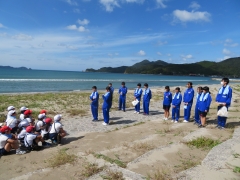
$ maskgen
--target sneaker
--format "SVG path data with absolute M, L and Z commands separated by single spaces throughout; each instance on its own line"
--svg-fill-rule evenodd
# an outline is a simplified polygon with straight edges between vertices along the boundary
M 52 144 L 57 145 L 58 144 L 57 141 L 53 140 L 52 143 Z
M 176 120 L 171 120 L 171 122 L 174 122 Z
M 134 114 L 138 113 L 136 112 L 138 111 L 134 111 Z
M 16 154 L 21 155 L 26 154 L 28 152 L 20 150 L 16 150 Z
M 102 125 L 107 126 L 108 124 L 104 122 L 103 121 Z
M 218 125 L 216 126 L 215 127 L 215 128 L 219 128 L 221 126 Z
M 187 123 L 190 121 L 185 120 L 182 122 Z
M 138 114 L 140 114 L 140 112 L 135 113 Z
M 173 122 L 176 123 L 178 123 L 178 121 Z
M 198 125 L 198 123 L 196 121 L 192 124 L 194 125 Z
M 164 120 L 168 120 L 168 118 L 164 118 Z
M 226 129 L 224 127 L 220 126 L 219 125 L 218 129 L 222 130 Z

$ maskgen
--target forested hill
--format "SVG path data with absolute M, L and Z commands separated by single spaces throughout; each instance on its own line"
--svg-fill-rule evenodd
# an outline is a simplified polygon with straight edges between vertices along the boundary
M 21 67 L 19 67 L 15 68 L 17 67 L 5 66 L 0 66 L 0 69 L 16 69 L 27 70 L 31 70 L 31 68 Z
M 121 73 L 125 73 L 132 74 L 136 73 L 141 74 L 152 74 L 175 75 L 190 75 L 188 74 L 197 75 L 203 75 L 207 76 L 214 75 L 222 76 L 224 75 L 236 77 L 240 77 L 240 57 L 235 57 L 237 58 L 230 58 L 220 62 L 203 61 L 195 63 L 187 64 L 173 64 L 162 61 L 161 60 L 155 61 L 144 60 L 131 66 L 123 66 L 114 68 L 110 67 L 104 67 L 97 70 L 93 69 L 86 69 L 86 72 L 98 72 Z

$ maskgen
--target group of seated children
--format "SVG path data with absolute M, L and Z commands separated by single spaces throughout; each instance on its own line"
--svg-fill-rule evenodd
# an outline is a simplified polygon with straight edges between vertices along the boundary
M 50 140 L 54 145 L 61 144 L 61 139 L 67 134 L 63 129 L 61 122 L 60 123 L 62 116 L 59 114 L 54 117 L 54 121 L 50 118 L 46 116 L 48 111 L 44 110 L 41 110 L 38 116 L 38 120 L 35 123 L 35 119 L 32 116 L 32 110 L 25 107 L 21 107 L 20 111 L 21 113 L 18 121 L 16 117 L 17 114 L 14 106 L 9 106 L 7 110 L 8 110 L 7 118 L 4 124 L 0 128 L 0 156 L 8 154 L 12 149 L 16 149 L 16 154 L 24 154 L 28 151 L 40 149 L 39 143 L 40 141 L 43 147 L 48 147 L 52 144 L 47 142 L 45 140 Z
M 172 104 L 172 122 L 177 123 L 179 122 L 180 114 L 180 110 L 181 102 L 185 103 L 184 104 L 184 118 L 183 122 L 185 123 L 189 122 L 189 121 L 191 114 L 191 108 L 193 103 L 194 95 L 194 91 L 192 87 L 192 82 L 188 82 L 186 92 L 185 90 L 183 98 L 179 87 L 175 88 L 175 93 L 172 97 L 169 86 L 166 86 L 165 89 L 163 101 L 164 116 L 164 120 L 168 120 L 170 114 L 169 111 Z M 211 94 L 209 90 L 209 87 L 205 86 L 206 87 L 198 87 L 197 90 L 196 102 L 194 120 L 195 118 L 194 124 L 198 125 L 199 128 L 202 128 L 206 126 L 206 117 L 209 111 L 212 100 Z M 229 83 L 229 79 L 227 78 L 223 78 L 221 82 L 222 87 L 220 88 L 218 93 L 216 97 L 216 102 L 218 105 L 218 110 L 222 108 L 224 105 L 227 109 L 230 107 L 232 96 L 232 90 L 230 86 L 228 85 Z M 227 117 L 224 117 L 218 116 L 217 121 L 218 119 L 218 125 L 215 127 L 223 130 L 226 124 Z
M 134 97 L 135 101 L 137 98 L 138 102 L 138 103 L 135 107 L 135 113 L 139 114 L 140 112 L 140 103 L 142 94 L 143 92 L 143 115 L 149 115 L 149 108 L 150 100 L 152 96 L 151 91 L 148 87 L 147 83 L 144 84 L 144 92 L 141 88 L 141 84 L 139 82 L 137 85 L 137 89 L 135 90 Z M 104 120 L 105 121 L 101 124 L 105 125 L 109 125 L 109 112 L 112 106 L 112 102 L 114 90 L 111 83 L 106 87 L 106 92 L 103 96 L 102 94 L 103 102 L 102 108 Z M 99 95 L 97 91 L 97 87 L 93 85 L 92 90 L 92 92 L 90 96 L 91 104 L 91 110 L 93 118 L 92 122 L 97 122 L 98 120 L 98 113 L 99 99 Z M 119 104 L 118 108 L 119 110 L 123 110 L 123 112 L 125 112 L 126 104 L 126 95 L 128 90 L 126 86 L 125 87 L 125 82 L 122 82 L 118 92 L 119 96 Z

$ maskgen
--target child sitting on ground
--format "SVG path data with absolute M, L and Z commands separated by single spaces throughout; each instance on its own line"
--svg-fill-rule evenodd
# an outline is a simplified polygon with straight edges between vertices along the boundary
M 49 133 L 49 137 L 52 141 L 53 144 L 61 144 L 61 139 L 66 136 L 66 132 L 63 129 L 63 127 L 61 123 L 60 122 L 62 118 L 62 115 L 58 114 L 59 115 L 55 115 L 54 118 L 54 122 L 51 127 L 51 129 Z

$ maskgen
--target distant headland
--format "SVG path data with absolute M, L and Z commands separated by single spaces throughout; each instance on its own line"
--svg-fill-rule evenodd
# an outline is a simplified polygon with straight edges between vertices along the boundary
M 216 77 L 225 76 L 237 78 L 240 77 L 240 57 L 236 57 L 234 58 L 230 58 L 220 62 L 214 62 L 205 60 L 200 62 L 185 64 L 176 64 L 168 63 L 164 61 L 160 60 L 154 61 L 144 60 L 131 66 L 111 67 L 103 67 L 99 69 L 96 70 L 91 68 L 85 70 L 85 72 L 103 72 L 114 73 L 137 74 L 150 74 L 173 75 L 178 75 L 183 76 L 181 75 L 200 76 L 207 76 Z
M 30 68 L 22 67 L 18 67 L 4 66 L 0 66 L 0 69 L 14 69 L 27 70 L 33 70 Z

